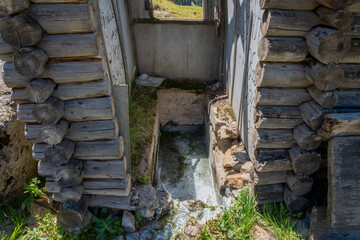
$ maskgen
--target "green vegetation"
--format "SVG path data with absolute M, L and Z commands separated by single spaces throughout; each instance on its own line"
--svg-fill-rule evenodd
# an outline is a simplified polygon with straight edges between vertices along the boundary
M 45 189 L 46 188 L 40 188 L 39 185 L 42 182 L 37 178 L 33 178 L 30 183 L 24 183 L 24 192 L 26 196 L 22 203 L 22 209 L 26 209 L 25 208 L 29 209 L 31 208 L 31 204 L 37 199 L 42 198 L 46 198 Z
M 182 81 L 166 80 L 161 84 L 160 88 L 175 88 L 183 90 L 192 90 L 205 91 L 206 87 L 206 85 L 198 83 Z
M 103 208 L 101 212 L 99 217 L 93 217 L 94 228 L 96 235 L 96 239 L 99 240 L 103 240 L 110 239 L 112 238 L 123 234 L 123 230 L 121 226 L 121 220 L 119 217 L 111 215 L 107 215 L 107 208 Z
M 159 18 L 168 18 L 189 19 L 203 19 L 203 8 L 199 6 L 196 6 L 195 2 L 193 0 L 193 3 L 195 3 L 190 6 L 182 6 L 175 3 L 169 0 L 153 0 L 154 17 Z

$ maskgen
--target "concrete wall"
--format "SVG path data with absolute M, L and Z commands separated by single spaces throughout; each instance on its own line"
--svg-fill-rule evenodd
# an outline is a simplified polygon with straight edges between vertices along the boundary
M 138 70 L 139 74 L 144 73 L 151 75 L 164 77 L 172 79 L 189 80 L 200 82 L 206 82 L 214 79 L 219 78 L 220 48 L 221 41 L 217 36 L 214 24 L 202 22 L 172 21 L 165 21 L 137 21 L 134 25 Z

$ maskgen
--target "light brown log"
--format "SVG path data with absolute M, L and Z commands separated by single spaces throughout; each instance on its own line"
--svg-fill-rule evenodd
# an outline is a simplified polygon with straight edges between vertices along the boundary
M 121 179 L 126 177 L 126 160 L 125 156 L 122 160 L 106 161 L 84 161 L 84 178 L 91 179 L 99 179 L 103 178 L 108 179 Z
M 73 157 L 77 159 L 90 160 L 116 160 L 122 158 L 124 153 L 124 141 L 121 136 L 115 140 L 105 141 L 83 142 L 77 142 L 75 150 Z
M 87 209 L 89 204 L 89 197 L 87 196 L 83 196 L 79 201 L 75 202 L 70 201 L 66 202 L 63 203 L 57 215 L 57 219 L 58 223 L 67 229 L 72 228 L 78 228 L 78 230 L 82 229 L 84 227 L 86 215 L 88 211 Z
M 354 13 L 360 13 L 360 1 L 356 0 L 354 2 L 354 3 L 347 7 L 345 8 L 348 10 Z
M 300 109 L 298 107 L 266 106 L 258 106 L 256 108 L 255 115 L 254 119 L 256 128 L 267 129 L 292 129 L 303 122 Z
M 325 108 L 331 108 L 335 106 L 338 100 L 338 98 L 334 91 L 322 91 L 317 88 L 318 87 L 310 86 L 312 87 L 308 87 L 307 90 L 314 100 L 320 105 Z
M 13 14 L 24 10 L 28 8 L 30 3 L 30 0 L 4 0 L 0 1 L 0 12 L 4 12 L 7 15 Z
M 286 185 L 284 188 L 284 200 L 286 204 L 286 205 L 290 211 L 297 212 L 303 211 L 304 209 L 310 205 L 310 204 L 309 200 L 304 197 L 300 196 L 296 196 Z
M 63 35 L 50 35 L 44 36 L 41 40 L 37 45 L 40 48 L 46 51 L 50 58 L 58 58 L 91 57 L 99 57 L 96 42 L 96 34 L 65 34 Z
M 264 13 L 261 26 L 261 31 L 264 36 L 287 37 L 302 37 L 306 35 L 314 26 L 320 24 L 320 20 L 316 14 L 311 11 L 297 11 L 287 10 L 271 9 L 267 9 Z
M 82 61 L 78 62 L 69 62 L 51 63 L 47 65 L 45 71 L 38 77 L 45 78 L 50 78 L 57 84 L 77 82 L 84 82 L 103 79 L 104 75 L 102 70 L 102 66 L 100 61 Z M 26 78 L 22 76 L 16 72 L 13 64 L 9 63 L 5 63 L 4 66 L 3 79 L 7 86 L 11 87 L 22 88 L 26 87 L 27 82 L 31 79 Z
M 106 207 L 114 209 L 120 209 L 131 210 L 135 210 L 135 207 L 130 204 L 130 200 L 129 197 L 109 196 L 102 196 L 92 195 L 90 201 L 89 205 L 93 207 Z
M 50 145 L 55 145 L 61 143 L 68 130 L 69 124 L 66 120 L 62 119 L 55 125 L 47 126 L 43 126 L 41 130 L 40 129 L 40 134 L 42 141 Z
M 296 175 L 293 173 L 289 173 L 287 177 L 287 185 L 293 194 L 293 195 L 298 196 L 302 196 L 308 193 L 312 190 L 313 182 L 314 182 L 312 178 L 310 177 L 304 177 Z
M 0 22 L 0 33 L 3 40 L 7 43 L 16 48 L 20 48 L 34 45 L 39 42 L 42 37 L 42 29 L 39 23 L 24 13 L 21 13 L 16 15 L 11 15 L 2 19 Z
M 272 172 L 257 172 L 254 170 L 253 169 L 250 173 L 251 175 L 251 179 L 254 184 L 258 186 L 265 185 L 269 185 L 281 183 L 285 183 L 288 173 L 288 171 L 275 172 L 277 173 L 275 174 Z
M 66 164 L 70 159 L 75 149 L 75 144 L 71 141 L 64 139 L 62 142 L 56 145 L 52 145 L 45 148 L 43 151 L 45 157 L 45 161 L 51 162 L 52 163 L 56 166 L 63 165 L 61 164 Z
M 27 84 L 25 92 L 29 100 L 36 103 L 42 103 L 46 101 L 52 94 L 54 91 L 55 87 L 55 83 L 50 79 L 35 79 L 31 81 L 31 82 Z
M 275 37 L 263 37 L 259 44 L 258 54 L 260 61 L 275 62 L 299 62 L 304 61 L 308 53 L 308 52 L 305 40 L 302 38 L 297 38 Z
M 283 202 L 284 200 L 284 191 L 283 184 L 264 185 L 262 186 L 254 186 L 252 183 L 252 191 L 254 196 L 257 196 L 256 201 L 257 204 L 261 204 L 279 202 Z
M 110 96 L 111 94 L 111 89 L 110 85 L 107 81 L 103 80 L 101 81 L 89 82 L 77 84 L 60 84 L 56 90 L 53 95 L 54 96 L 62 100 L 80 99 L 83 98 L 93 98 L 97 97 Z
M 260 0 L 260 8 L 263 9 L 267 9 L 272 8 L 279 9 L 298 10 L 314 10 L 319 4 L 315 1 L 317 0 L 305 0 L 301 1 L 297 0 Z
M 289 155 L 287 150 L 285 149 L 258 149 L 256 153 L 255 158 L 252 162 L 254 166 L 254 169 L 258 172 L 272 172 L 285 171 L 292 170 L 292 167 Z
M 321 161 L 321 155 L 318 153 L 314 151 L 305 151 L 300 148 L 300 147 L 297 146 L 290 149 L 289 152 L 292 164 L 295 174 L 299 175 L 300 176 L 309 176 L 316 172 L 319 169 Z
M 351 47 L 349 51 L 346 55 L 340 62 L 343 63 L 360 63 L 360 39 L 352 39 L 351 43 Z M 360 26 L 360 23 L 359 24 Z
M 299 63 L 279 63 L 259 62 L 256 67 L 256 71 L 255 82 L 258 87 L 292 87 L 296 88 L 299 87 L 303 88 L 312 85 L 307 79 L 305 75 L 305 68 L 303 64 Z
M 84 186 L 82 185 L 77 185 L 79 186 L 67 187 L 62 187 L 59 193 L 59 197 L 64 201 L 72 201 L 76 202 L 80 200 L 84 191 Z
M 322 27 L 316 27 L 310 32 L 306 35 L 306 40 L 309 52 L 312 56 L 321 62 L 325 64 L 333 63 L 337 63 L 341 61 L 346 56 L 349 51 L 351 47 L 351 37 L 347 36 L 340 31 L 334 29 Z
M 354 4 L 355 0 L 317 0 L 318 3 L 329 8 L 335 9 L 339 9 L 348 7 Z
M 107 140 L 116 139 L 119 134 L 118 120 L 115 118 L 112 120 L 97 121 L 83 122 L 72 122 L 65 137 L 68 139 L 75 141 L 86 141 Z
M 290 148 L 294 146 L 295 146 L 296 142 L 293 137 L 293 131 L 291 130 L 279 130 L 257 129 L 259 130 L 253 129 L 252 134 L 252 145 L 256 148 Z
M 38 122 L 43 124 L 44 125 L 53 125 L 57 123 L 64 114 L 64 103 L 63 101 L 53 97 L 51 97 L 43 103 L 40 103 L 33 106 L 32 112 L 33 116 Z
M 324 119 L 325 112 L 323 108 L 313 100 L 308 102 L 307 102 L 300 105 L 301 113 L 302 116 L 305 122 L 313 131 L 317 131 L 322 126 Z
M 317 133 L 318 134 L 325 140 L 329 140 L 330 138 L 335 136 L 350 135 L 360 135 L 360 112 L 356 112 L 358 113 L 333 113 L 325 115 L 325 119 L 323 124 L 322 126 Z
M 45 70 L 45 66 L 49 58 L 48 57 L 47 53 L 41 49 L 37 48 L 29 47 L 25 47 L 20 49 L 15 53 L 14 58 L 14 65 L 15 69 L 18 73 L 26 78 L 32 78 L 37 76 L 41 74 Z
M 255 94 L 255 104 L 258 105 L 284 106 L 298 106 L 304 102 L 308 101 L 312 98 L 311 97 L 305 89 L 287 88 L 258 88 Z
M 320 17 L 322 24 L 335 28 L 341 31 L 346 32 L 350 31 L 353 23 L 353 20 L 351 12 L 346 10 L 336 10 L 338 11 L 325 7 L 321 7 L 316 10 L 316 12 Z
M 341 64 L 341 68 L 344 69 L 345 73 L 345 78 L 344 82 L 340 85 L 340 88 L 360 88 L 360 65 L 358 64 Z
M 82 181 L 84 174 L 83 168 L 83 164 L 81 161 L 73 159 L 69 159 L 71 160 L 67 163 L 57 167 L 53 174 L 55 181 L 58 182 L 59 186 L 64 187 L 68 187 L 75 186 L 79 185 Z
M 45 161 L 45 157 L 44 153 L 45 149 L 49 146 L 46 144 L 34 144 L 32 150 L 32 157 L 36 160 L 41 161 L 39 160 Z
M 52 163 L 43 161 L 39 161 L 38 164 L 38 173 L 40 176 L 47 177 L 53 177 L 54 171 L 55 173 L 56 168 Z
M 85 33 L 92 32 L 90 19 L 87 4 L 55 4 L 57 5 L 49 4 L 32 4 L 27 12 L 27 14 L 37 21 L 48 34 L 73 33 Z
M 294 130 L 294 138 L 300 147 L 301 148 L 305 150 L 314 150 L 318 148 L 320 146 L 321 142 L 321 137 L 320 137 L 313 132 L 307 125 L 308 124 L 300 124 L 302 125 L 298 125 Z

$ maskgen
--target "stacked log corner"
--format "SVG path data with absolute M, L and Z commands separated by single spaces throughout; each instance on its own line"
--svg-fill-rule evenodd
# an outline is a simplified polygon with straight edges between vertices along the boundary
M 130 209 L 129 197 L 131 179 L 126 170 L 126 156 L 124 156 L 124 139 L 119 134 L 119 124 L 115 115 L 115 108 L 111 90 L 107 62 L 97 15 L 99 11 L 96 1 L 92 2 L 67 1 L 59 4 L 55 1 L 17 1 L 7 0 L 0 4 L 0 16 L 5 16 L 0 23 L 0 59 L 5 62 L 3 75 L 4 83 L 13 88 L 12 98 L 18 105 L 18 119 L 26 124 L 25 135 L 28 140 L 34 143 L 33 156 L 38 162 L 38 173 L 46 178 L 46 188 L 54 200 L 63 203 L 58 218 L 59 222 L 70 230 L 77 231 L 85 227 L 91 217 L 88 206 L 107 207 L 122 209 Z

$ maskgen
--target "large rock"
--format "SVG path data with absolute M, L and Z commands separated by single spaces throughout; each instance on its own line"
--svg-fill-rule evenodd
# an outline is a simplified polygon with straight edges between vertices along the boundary
M 122 218 L 122 222 L 121 225 L 123 228 L 125 232 L 131 233 L 136 231 L 135 220 L 135 219 L 131 212 L 124 210 Z

